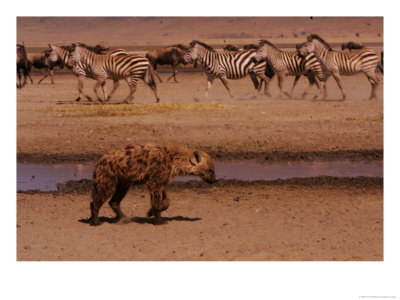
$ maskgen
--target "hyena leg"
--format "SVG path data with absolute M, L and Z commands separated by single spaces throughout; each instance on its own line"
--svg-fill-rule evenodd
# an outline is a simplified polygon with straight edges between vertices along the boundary
M 120 220 L 125 223 L 129 220 L 124 214 L 121 210 L 120 205 L 120 203 L 127 193 L 129 189 L 130 185 L 124 185 L 120 183 L 118 183 L 116 189 L 116 190 L 112 198 L 109 202 L 109 204 L 113 210 L 116 214 L 116 218 L 119 222 Z
M 92 196 L 92 202 L 90 203 L 91 213 L 90 224 L 91 226 L 95 226 L 100 225 L 98 214 L 101 207 L 107 199 L 110 196 L 106 194 L 106 193 L 98 191 L 93 191 Z
M 162 207 L 161 211 L 166 211 L 164 210 L 168 209 L 169 205 L 169 200 L 168 198 L 165 190 L 163 190 L 162 193 Z M 147 213 L 147 217 L 149 217 L 153 216 L 153 210 L 151 207 Z
M 163 188 L 158 188 L 152 189 L 154 188 L 149 188 L 150 190 L 151 202 L 151 206 L 152 214 L 154 217 L 154 224 L 157 225 L 165 224 L 167 222 L 161 218 L 161 212 L 166 209 L 168 208 L 169 203 L 165 193 L 165 199 L 164 197 Z

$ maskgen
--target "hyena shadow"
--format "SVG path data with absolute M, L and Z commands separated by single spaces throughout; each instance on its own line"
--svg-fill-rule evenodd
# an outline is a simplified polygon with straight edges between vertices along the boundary
M 154 224 L 154 218 L 150 217 L 133 217 L 128 220 L 128 222 L 120 223 L 123 224 L 127 223 L 148 224 Z M 177 216 L 173 217 L 164 217 L 162 218 L 163 220 L 168 222 L 173 221 L 180 221 L 193 222 L 201 220 L 201 218 L 193 218 L 180 216 Z M 118 223 L 118 218 L 100 217 L 99 218 L 100 222 L 103 223 L 108 223 L 112 224 L 114 223 Z M 88 219 L 82 219 L 78 220 L 79 222 L 87 224 L 90 224 L 90 218 L 86 218 Z

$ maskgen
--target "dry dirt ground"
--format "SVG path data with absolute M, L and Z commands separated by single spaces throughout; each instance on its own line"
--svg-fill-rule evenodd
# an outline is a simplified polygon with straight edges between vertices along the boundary
M 104 222 L 99 228 L 88 225 L 90 194 L 89 190 L 55 193 L 17 193 L 17 260 L 383 260 L 383 183 L 381 179 L 333 180 L 317 180 L 309 182 L 220 182 L 212 186 L 198 184 L 170 187 L 171 207 L 162 215 L 170 221 L 167 225 L 155 226 L 145 216 L 149 203 L 147 191 L 140 187 L 132 189 L 121 204 L 127 215 L 132 216 L 132 222 L 124 225 L 113 223 L 111 210 L 106 204 L 99 213 Z M 138 87 L 135 101 L 138 105 L 117 105 L 128 93 L 127 85 L 123 82 L 109 105 L 88 104 L 85 100 L 75 103 L 77 80 L 73 75 L 56 75 L 54 86 L 47 81 L 39 85 L 33 84 L 17 90 L 17 162 L 54 163 L 95 160 L 110 148 L 135 143 L 177 143 L 208 150 L 216 160 L 252 159 L 261 162 L 267 160 L 383 160 L 383 79 L 378 91 L 378 100 L 369 101 L 370 86 L 364 75 L 342 78 L 348 100 L 340 101 L 340 92 L 332 78 L 328 82 L 328 101 L 311 101 L 311 94 L 305 100 L 299 99 L 307 80 L 302 79 L 296 88 L 293 99 L 279 99 L 276 78 L 272 82 L 272 98 L 256 95 L 249 78 L 236 81 L 229 81 L 234 98 L 230 99 L 221 82 L 215 81 L 208 99 L 203 98 L 207 80 L 203 73 L 178 73 L 179 83 L 158 83 L 158 87 L 161 103 L 157 105 L 150 89 L 142 83 Z M 93 96 L 93 80 L 85 80 L 85 91 Z M 289 90 L 293 78 L 288 78 L 284 87 Z M 168 74 L 161 74 L 164 80 Z M 33 76 L 36 83 L 39 77 Z

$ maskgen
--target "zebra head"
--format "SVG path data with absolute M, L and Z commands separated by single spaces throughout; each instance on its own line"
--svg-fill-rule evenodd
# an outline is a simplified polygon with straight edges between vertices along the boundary
M 331 51 L 333 50 L 329 44 L 317 34 L 311 34 L 311 35 L 307 37 L 308 42 L 312 42 L 314 44 L 316 53 L 317 52 L 324 51 Z
M 198 51 L 197 44 L 196 44 L 192 42 L 190 45 L 190 47 L 187 51 L 183 58 L 183 60 L 187 63 L 192 63 L 197 61 L 198 57 Z
M 72 66 L 68 58 L 70 50 L 70 46 L 49 44 L 49 52 L 47 57 L 49 61 L 50 62 L 54 64 L 58 61 L 69 68 L 73 67 Z
M 296 47 L 298 53 L 301 57 L 305 57 L 311 53 L 315 52 L 315 44 L 312 42 L 303 42 L 305 43 L 297 44 Z
M 256 55 L 255 53 L 254 59 L 256 62 L 260 62 L 266 60 L 266 57 L 267 59 L 269 53 L 269 49 L 268 45 L 260 41 L 260 43 L 256 50 Z
M 59 54 L 58 56 L 57 49 L 59 47 L 51 44 L 49 44 L 50 51 L 48 56 L 48 60 L 53 63 L 55 63 L 59 58 Z

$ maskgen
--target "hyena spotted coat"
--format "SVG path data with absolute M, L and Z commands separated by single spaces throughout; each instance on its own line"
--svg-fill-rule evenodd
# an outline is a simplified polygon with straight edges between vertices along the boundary
M 156 145 L 135 145 L 122 148 L 114 149 L 103 155 L 98 161 L 95 166 L 92 180 L 93 184 L 92 201 L 90 204 L 91 210 L 91 214 L 90 225 L 100 225 L 98 214 L 102 205 L 112 196 L 109 204 L 116 214 L 117 220 L 125 222 L 129 220 L 123 213 L 120 208 L 120 203 L 128 191 L 130 186 L 136 184 L 146 184 L 150 193 L 151 207 L 147 214 L 148 217 L 154 216 L 154 224 L 158 225 L 164 223 L 161 217 L 161 212 L 165 210 L 169 207 L 169 200 L 167 197 L 165 189 L 166 185 L 171 182 L 174 176 L 198 176 L 208 183 L 214 183 L 217 179 L 214 169 L 214 166 L 210 156 L 203 151 L 190 149 L 178 146 Z

